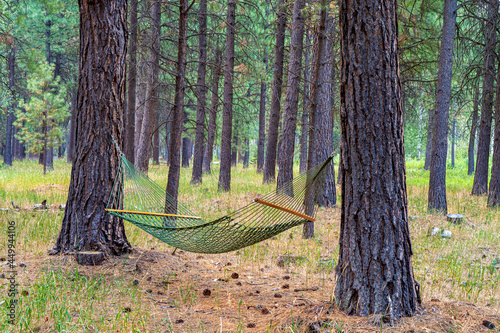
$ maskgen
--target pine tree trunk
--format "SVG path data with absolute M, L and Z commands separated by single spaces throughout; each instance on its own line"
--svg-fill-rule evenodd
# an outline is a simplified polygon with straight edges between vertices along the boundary
M 488 207 L 498 207 L 500 204 L 500 62 L 499 62 L 497 74 L 497 84 L 495 108 L 495 119 L 494 140 L 493 157 L 491 173 L 490 186 L 488 197 Z
M 489 1 L 488 10 L 488 20 L 486 24 L 485 37 L 484 64 L 482 103 L 479 131 L 479 138 L 476 165 L 472 191 L 472 195 L 483 195 L 488 193 L 488 180 L 489 162 L 491 139 L 492 113 L 494 98 L 495 62 L 496 55 L 495 51 L 496 43 L 496 34 L 498 11 L 498 1 Z
M 154 127 L 152 146 L 152 154 L 153 164 L 157 165 L 161 164 L 159 162 L 160 149 L 159 130 L 158 126 L 160 121 L 159 112 L 155 112 Z
M 205 112 L 206 90 L 205 76 L 206 78 L 206 63 L 207 59 L 206 44 L 207 14 L 207 4 L 206 0 L 201 0 L 199 10 L 199 59 L 197 85 L 197 100 L 196 123 L 195 145 L 194 149 L 193 166 L 191 184 L 198 184 L 202 182 L 202 176 L 203 156 L 204 152 L 203 148 L 204 144 Z
M 160 28 L 161 22 L 161 4 L 159 1 L 155 0 L 151 7 L 151 43 L 149 51 L 149 71 L 146 95 L 146 103 L 143 116 L 139 142 L 136 154 L 136 165 L 142 172 L 147 172 L 149 167 L 149 160 L 151 153 L 152 132 L 153 134 L 155 116 L 157 112 L 158 94 L 159 55 L 160 53 L 160 36 L 161 32 Z
M 278 131 L 280 120 L 280 103 L 282 87 L 285 37 L 287 16 L 286 15 L 286 4 L 285 0 L 279 0 L 278 5 L 275 52 L 275 57 L 273 69 L 273 77 L 271 103 L 268 130 L 268 136 L 264 166 L 263 184 L 264 183 L 274 182 L 276 177 L 275 175 L 277 147 L 278 141 Z
M 128 53 L 129 59 L 128 63 L 127 84 L 127 106 L 125 126 L 125 132 L 124 153 L 126 158 L 133 164 L 135 163 L 135 121 L 136 99 L 137 71 L 137 45 L 138 27 L 137 14 L 138 0 L 130 0 L 130 20 L 129 24 L 130 30 L 129 49 Z
M 287 86 L 283 117 L 283 128 L 279 159 L 278 161 L 279 171 L 277 179 L 277 186 L 279 187 L 293 178 L 293 166 L 294 148 L 298 106 L 299 91 L 301 70 L 302 66 L 302 55 L 304 24 L 305 22 L 302 10 L 305 4 L 305 0 L 294 0 L 290 53 Z
M 178 36 L 179 40 L 178 45 L 177 66 L 175 86 L 175 92 L 174 105 L 172 113 L 172 128 L 170 138 L 170 149 L 169 153 L 170 159 L 170 163 L 166 193 L 172 197 L 174 204 L 166 203 L 165 212 L 175 214 L 177 211 L 176 201 L 177 203 L 180 172 L 180 148 L 182 132 L 183 109 L 184 107 L 183 102 L 185 91 L 185 77 L 186 65 L 187 43 L 187 0 L 179 0 L 179 25 Z
M 189 135 L 187 131 L 187 125 L 189 121 L 188 116 L 188 114 L 184 108 L 183 125 L 182 131 L 184 136 L 182 139 L 181 156 L 181 166 L 184 168 L 189 168 L 190 151 L 191 141 L 189 137 L 187 136 Z M 189 99 L 188 104 L 188 105 L 192 105 L 191 99 L 190 101 Z
M 266 94 L 267 86 L 265 82 L 266 81 L 262 81 L 260 87 L 260 94 L 259 117 L 259 126 L 257 158 L 257 172 L 262 173 L 264 168 L 265 138 L 265 130 L 266 120 L 265 122 L 266 114 Z M 267 69 L 267 54 L 264 62 Z
M 432 147 L 431 151 L 430 172 L 428 199 L 428 211 L 439 211 L 446 214 L 447 210 L 446 185 L 446 168 L 448 137 L 449 108 L 450 104 L 453 56 L 453 46 L 455 35 L 457 0 L 445 0 L 443 16 L 443 30 L 441 43 L 437 86 L 436 91 L 436 95 L 435 112 L 433 122 Z
M 300 149 L 300 162 L 299 167 L 300 173 L 307 171 L 308 147 L 307 143 L 308 138 L 309 126 L 309 107 L 310 67 L 310 35 L 309 31 L 306 31 L 305 36 L 306 41 L 305 52 L 304 82 L 303 108 L 301 126 Z
M 203 160 L 203 173 L 211 173 L 211 164 L 213 157 L 213 147 L 215 139 L 216 127 L 216 122 L 218 110 L 219 102 L 218 90 L 219 86 L 219 82 L 221 71 L 222 54 L 221 50 L 217 48 L 215 51 L 215 56 L 213 72 L 212 93 L 208 127 L 207 143 Z
M 245 168 L 245 169 L 249 167 L 249 138 L 247 137 L 245 137 L 244 142 L 243 163 L 243 168 Z M 247 128 L 248 126 L 248 121 L 247 123 Z
M 9 45 L 10 48 L 7 59 L 7 65 L 9 73 L 9 91 L 12 99 L 8 109 L 7 115 L 6 130 L 6 138 L 4 156 L 4 163 L 9 166 L 12 166 L 12 157 L 13 127 L 15 107 L 15 56 L 15 49 L 13 45 Z
M 474 172 L 474 164 L 475 160 L 474 156 L 475 148 L 476 136 L 478 121 L 479 115 L 478 117 L 479 101 L 479 84 L 476 85 L 473 106 L 472 120 L 469 140 L 468 153 L 468 175 L 472 175 Z
M 368 0 L 353 2 L 342 0 L 340 4 L 341 63 L 340 116 L 343 172 L 339 260 L 336 270 L 337 280 L 335 296 L 339 309 L 350 315 L 367 316 L 371 314 L 386 314 L 390 319 L 413 315 L 418 307 L 411 261 L 412 250 L 409 232 L 403 137 L 403 111 L 401 105 L 401 87 L 399 77 L 397 13 L 397 4 L 395 0 L 383 0 L 373 7 L 373 2 Z M 360 21 L 364 23 L 364 29 L 359 28 Z
M 425 157 L 424 168 L 425 170 L 429 170 L 430 166 L 431 155 L 432 143 L 432 138 L 434 114 L 434 108 L 433 110 L 429 110 L 428 124 L 427 129 L 427 134 L 426 153 Z
M 218 187 L 220 191 L 229 191 L 231 182 L 231 150 L 232 124 L 233 90 L 234 68 L 234 45 L 236 29 L 235 28 L 235 16 L 236 4 L 235 0 L 228 0 L 228 4 L 226 26 L 226 43 L 225 62 L 224 85 L 223 108 L 223 119 L 221 135 L 221 145 L 220 168 Z
M 127 39 L 126 22 L 127 4 L 126 0 L 93 0 L 80 0 L 80 57 L 77 105 L 78 109 L 75 158 L 72 168 L 70 186 L 60 234 L 51 253 L 71 253 L 75 251 L 99 251 L 117 255 L 127 252 L 131 249 L 126 237 L 122 220 L 106 214 L 105 209 L 120 163 L 118 151 L 113 143 L 112 136 L 120 143 L 123 139 L 123 123 L 125 95 L 125 76 Z
M 232 133 L 233 135 L 232 139 L 231 158 L 231 167 L 236 167 L 238 162 L 238 153 L 239 147 L 238 138 L 239 140 L 238 132 L 239 128 L 238 127 L 238 123 L 236 122 L 233 129 Z

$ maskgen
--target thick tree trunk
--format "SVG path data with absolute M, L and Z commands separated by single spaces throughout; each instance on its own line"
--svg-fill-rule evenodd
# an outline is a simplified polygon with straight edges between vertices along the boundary
M 428 123 L 427 130 L 427 134 L 426 153 L 425 157 L 424 168 L 425 170 L 429 170 L 430 166 L 431 155 L 432 143 L 432 137 L 434 118 L 434 109 L 429 111 Z
M 485 37 L 484 64 L 483 84 L 481 113 L 479 131 L 479 138 L 476 165 L 472 191 L 472 195 L 483 195 L 488 193 L 488 178 L 491 137 L 492 113 L 494 98 L 495 62 L 496 55 L 495 51 L 496 43 L 496 33 L 498 14 L 498 1 L 489 1 L 488 10 L 488 20 L 486 24 Z
M 468 153 L 468 175 L 472 175 L 474 172 L 474 164 L 475 160 L 474 155 L 475 149 L 476 135 L 478 123 L 478 118 L 479 118 L 478 114 L 479 104 L 479 84 L 476 85 L 473 106 L 472 120 L 469 140 Z
M 157 112 L 158 94 L 159 55 L 160 51 L 160 36 L 161 32 L 160 28 L 161 22 L 161 3 L 155 0 L 151 7 L 151 43 L 149 51 L 149 71 L 146 95 L 146 104 L 142 118 L 142 125 L 140 135 L 139 143 L 137 147 L 136 158 L 136 165 L 142 172 L 147 172 L 149 167 L 149 160 L 151 153 L 152 132 L 153 134 L 155 116 Z
M 105 209 L 120 163 L 119 155 L 111 137 L 119 142 L 123 141 L 123 124 L 125 93 L 125 76 L 127 39 L 126 22 L 127 4 L 126 0 L 93 0 L 80 0 L 80 58 L 76 126 L 77 130 L 76 152 L 71 174 L 70 186 L 61 231 L 51 254 L 60 253 L 70 253 L 76 251 L 100 251 L 117 255 L 129 251 L 131 247 L 126 238 L 122 220 L 106 214 Z
M 278 6 L 275 53 L 275 58 L 273 68 L 273 77 L 271 103 L 268 130 L 268 135 L 264 167 L 263 183 L 275 182 L 275 177 L 276 158 L 278 139 L 278 131 L 280 120 L 280 101 L 282 88 L 284 53 L 284 49 L 286 26 L 286 4 L 285 0 L 279 0 Z
M 430 168 L 430 174 L 428 196 L 428 211 L 434 211 L 447 212 L 446 183 L 446 168 L 448 137 L 448 130 L 449 110 L 451 94 L 452 67 L 453 61 L 453 46 L 455 35 L 457 0 L 445 0 L 443 16 L 443 30 L 441 43 L 437 86 L 436 93 L 435 114 L 434 114 Z
M 216 122 L 218 110 L 219 102 L 218 90 L 219 86 L 219 81 L 221 73 L 222 53 L 220 49 L 215 49 L 215 56 L 213 72 L 212 93 L 208 127 L 207 143 L 203 160 L 203 173 L 211 173 L 211 164 L 213 157 L 213 147 L 215 139 L 216 127 Z
M 497 79 L 497 84 L 495 108 L 495 119 L 494 140 L 493 157 L 491 173 L 490 186 L 488 197 L 488 207 L 498 207 L 500 204 L 500 62 L 498 66 Z
M 411 259 L 412 251 L 408 223 L 407 196 L 405 180 L 405 160 L 403 140 L 403 113 L 401 105 L 401 87 L 399 77 L 397 11 L 396 0 L 386 0 L 378 2 L 378 7 L 368 0 L 353 2 L 342 0 L 340 6 L 341 58 L 340 115 L 343 172 L 339 261 L 336 268 L 337 282 L 335 293 L 336 301 L 340 309 L 350 315 L 367 316 L 371 314 L 386 314 L 390 319 L 413 315 L 417 307 L 417 301 Z M 361 23 L 365 28 L 359 29 Z
M 293 164 L 295 137 L 297 118 L 299 91 L 301 70 L 302 66 L 302 55 L 304 24 L 305 22 L 302 10 L 305 4 L 305 0 L 294 0 L 290 53 L 287 86 L 283 117 L 283 128 L 279 159 L 278 161 L 279 171 L 277 179 L 277 186 L 279 187 L 285 183 L 293 179 Z
M 166 192 L 173 200 L 174 204 L 166 202 L 165 212 L 174 214 L 178 211 L 176 204 L 178 196 L 178 191 L 180 172 L 180 148 L 182 132 L 183 109 L 184 107 L 183 102 L 185 91 L 185 77 L 186 65 L 187 43 L 187 0 L 180 0 L 179 5 L 179 19 L 177 67 L 176 76 L 174 105 L 172 115 L 172 125 L 170 149 L 170 164 Z
M 130 20 L 129 24 L 130 30 L 129 51 L 128 53 L 129 59 L 128 63 L 127 84 L 127 107 L 125 123 L 125 130 L 124 153 L 126 158 L 133 164 L 135 163 L 135 121 L 136 99 L 137 69 L 137 45 L 138 27 L 137 14 L 138 0 L 130 0 Z
M 4 156 L 4 163 L 9 166 L 12 166 L 12 157 L 13 127 L 15 107 L 15 49 L 13 45 L 10 45 L 10 48 L 7 59 L 7 65 L 9 73 L 9 87 L 11 98 L 7 114 L 6 131 L 6 138 Z
M 300 148 L 300 162 L 299 167 L 300 173 L 307 171 L 308 147 L 307 143 L 308 138 L 309 126 L 309 107 L 310 67 L 310 35 L 309 31 L 306 31 L 305 36 L 306 41 L 305 52 L 304 82 L 303 108 L 302 117 L 301 127 Z
M 199 59 L 197 85 L 197 100 L 196 123 L 195 145 L 194 149 L 193 166 L 191 184 L 198 184 L 202 182 L 203 151 L 204 143 L 205 113 L 206 87 L 205 79 L 206 75 L 206 63 L 207 59 L 206 44 L 207 14 L 207 0 L 201 0 L 199 10 Z
M 223 119 L 221 135 L 221 145 L 220 168 L 218 187 L 220 191 L 229 191 L 231 182 L 231 149 L 232 127 L 233 86 L 234 72 L 234 51 L 235 29 L 235 16 L 236 4 L 235 0 L 228 0 L 228 4 L 226 26 L 226 41 L 225 62 L 224 85 L 223 108 Z

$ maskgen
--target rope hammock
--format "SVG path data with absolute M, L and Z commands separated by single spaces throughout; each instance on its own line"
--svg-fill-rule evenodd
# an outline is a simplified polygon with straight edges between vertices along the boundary
M 175 200 L 164 189 L 135 167 L 122 154 L 120 167 L 117 174 L 106 210 L 110 214 L 128 221 L 169 245 L 186 251 L 198 253 L 222 253 L 236 250 L 263 241 L 289 229 L 315 219 L 317 197 L 323 190 L 323 184 L 332 156 L 308 171 L 270 193 L 259 198 L 230 214 L 210 222 L 206 221 Z

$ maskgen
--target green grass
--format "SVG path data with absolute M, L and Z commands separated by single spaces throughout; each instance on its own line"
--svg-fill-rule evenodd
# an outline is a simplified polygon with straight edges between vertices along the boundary
M 0 211 L 0 229 L 5 230 L 7 221 L 14 220 L 16 224 L 17 240 L 16 249 L 17 260 L 26 260 L 38 268 L 34 274 L 19 274 L 19 300 L 16 326 L 12 327 L 7 323 L 6 304 L 0 305 L 0 331 L 43 332 L 112 332 L 178 331 L 174 316 L 190 316 L 194 309 L 204 308 L 205 300 L 198 291 L 204 283 L 182 279 L 184 273 L 155 266 L 159 273 L 154 278 L 165 282 L 166 304 L 162 311 L 151 311 L 152 303 L 142 280 L 139 286 L 134 285 L 128 273 L 128 258 L 123 258 L 123 264 L 113 264 L 112 270 L 104 272 L 80 268 L 69 259 L 48 257 L 45 253 L 53 246 L 59 231 L 63 213 L 57 207 L 65 202 L 69 185 L 71 166 L 63 161 L 57 160 L 53 171 L 44 176 L 40 165 L 33 161 L 14 162 L 13 168 L 0 167 L 0 208 L 10 208 L 12 201 L 23 208 L 19 211 Z M 414 254 L 413 261 L 415 277 L 421 285 L 424 300 L 435 299 L 473 303 L 500 311 L 500 211 L 486 208 L 486 198 L 470 196 L 474 176 L 467 176 L 466 160 L 457 161 L 457 168 L 447 170 L 448 212 L 465 214 L 465 224 L 451 226 L 443 215 L 432 215 L 427 212 L 428 171 L 423 170 L 423 161 L 410 160 L 407 164 L 407 179 L 409 215 L 416 217 L 409 220 Z M 333 269 L 317 266 L 321 259 L 331 258 L 337 261 L 340 209 L 320 209 L 315 240 L 301 240 L 301 228 L 296 228 L 256 245 L 228 254 L 209 256 L 201 260 L 207 265 L 229 261 L 233 262 L 232 268 L 250 272 L 257 278 L 266 278 L 279 255 L 286 253 L 302 255 L 307 259 L 286 269 L 294 278 L 309 286 L 316 285 L 331 291 L 328 295 L 322 295 L 322 299 L 329 299 L 334 283 Z M 194 212 L 199 213 L 207 220 L 221 216 L 248 203 L 258 194 L 273 191 L 274 185 L 262 185 L 261 175 L 257 175 L 253 166 L 246 170 L 239 166 L 232 171 L 232 189 L 230 193 L 217 192 L 218 171 L 216 166 L 213 175 L 205 176 L 201 185 L 190 187 L 191 169 L 182 169 L 180 181 L 180 200 Z M 249 313 L 241 302 L 248 302 L 245 295 L 231 294 L 222 283 L 212 281 L 213 315 L 233 322 L 232 331 L 245 331 Z M 126 223 L 127 236 L 132 246 L 170 254 L 172 248 Z M 198 332 L 219 330 L 218 323 L 210 325 L 201 317 L 195 321 L 186 322 L 182 331 Z M 167 167 L 151 166 L 150 176 L 162 185 L 166 185 Z M 452 232 L 451 240 L 426 236 L 431 227 L 442 227 Z M 55 207 L 45 212 L 34 212 L 29 208 L 43 200 Z M 7 234 L 3 230 L 0 234 L 0 255 L 6 254 Z M 348 324 L 342 317 L 331 322 L 332 328 L 339 331 Z M 0 295 L 5 295 L 8 287 L 6 280 L 0 280 Z M 278 324 L 267 321 L 261 331 L 276 329 Z M 223 269 L 218 277 L 229 278 L 232 271 Z M 291 322 L 287 316 L 291 331 L 298 331 L 297 321 Z M 195 254 L 189 254 L 189 260 L 197 259 Z M 5 272 L 7 266 L 0 266 L 0 272 Z

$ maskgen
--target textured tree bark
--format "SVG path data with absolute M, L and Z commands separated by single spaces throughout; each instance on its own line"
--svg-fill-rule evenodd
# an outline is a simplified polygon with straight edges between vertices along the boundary
M 122 220 L 106 214 L 105 209 L 120 163 L 118 150 L 113 143 L 112 135 L 118 143 L 123 141 L 123 124 L 125 93 L 125 76 L 127 41 L 126 19 L 127 7 L 127 0 L 80 0 L 80 55 L 76 126 L 76 152 L 71 174 L 71 179 L 65 211 L 59 236 L 51 253 L 71 253 L 75 251 L 98 251 L 118 255 L 132 249 L 126 237 Z
M 199 24 L 199 59 L 197 83 L 197 101 L 196 124 L 195 145 L 194 149 L 193 166 L 191 184 L 198 184 L 202 182 L 202 173 L 204 139 L 205 117 L 206 84 L 205 82 L 206 72 L 206 63 L 207 59 L 206 44 L 207 14 L 207 4 L 206 0 L 201 0 L 198 14 Z
M 155 0 L 151 7 L 151 44 L 149 50 L 149 72 L 147 84 L 145 107 L 142 117 L 142 123 L 139 140 L 136 153 L 136 166 L 142 171 L 147 173 L 149 166 L 149 160 L 151 153 L 152 132 L 153 134 L 155 116 L 157 112 L 158 94 L 159 55 L 160 51 L 161 17 L 161 2 Z
M 299 90 L 301 69 L 304 25 L 305 22 L 302 10 L 305 4 L 305 0 L 294 0 L 290 53 L 287 86 L 283 117 L 283 126 L 282 139 L 280 149 L 280 155 L 278 161 L 279 170 L 277 180 L 277 186 L 279 187 L 285 183 L 293 179 L 293 163 L 295 136 L 297 117 Z
M 165 212 L 173 214 L 177 213 L 177 207 L 175 203 L 177 202 L 180 171 L 180 148 L 182 132 L 183 109 L 184 107 L 183 102 L 185 91 L 185 77 L 186 65 L 187 43 L 187 0 L 179 0 L 179 17 L 178 44 L 177 65 L 175 87 L 174 107 L 172 113 L 172 127 L 170 139 L 170 152 L 169 150 L 170 162 L 166 193 L 172 197 L 174 204 L 166 203 Z
M 265 141 L 265 133 L 266 101 L 266 95 L 267 85 L 265 81 L 262 81 L 260 87 L 260 94 L 259 117 L 259 124 L 257 158 L 257 172 L 262 174 L 264 166 Z M 267 67 L 267 54 L 264 60 L 266 69 Z
M 135 163 L 135 121 L 136 99 L 137 69 L 137 45 L 138 27 L 137 14 L 138 0 L 130 0 L 130 30 L 129 49 L 128 53 L 129 57 L 127 79 L 127 106 L 125 128 L 125 132 L 124 153 L 126 158 L 133 164 Z
M 334 35 L 334 19 L 327 11 L 324 42 L 324 47 L 321 53 L 320 63 L 319 84 L 319 89 L 317 99 L 317 112 L 315 129 L 318 133 L 316 137 L 317 144 L 316 157 L 316 164 L 321 163 L 333 153 L 333 125 L 334 89 L 333 83 L 334 73 L 334 68 L 333 64 L 334 58 L 333 42 L 337 39 Z M 325 207 L 334 207 L 336 203 L 335 169 L 332 161 L 325 179 L 323 192 L 318 199 L 318 205 Z
M 486 24 L 485 39 L 483 84 L 481 113 L 479 131 L 479 136 L 476 165 L 472 191 L 472 195 L 483 195 L 488 193 L 488 180 L 489 162 L 491 138 L 492 113 L 494 98 L 495 62 L 496 31 L 498 16 L 498 1 L 489 1 L 488 10 L 488 20 Z
M 445 0 L 443 16 L 443 29 L 440 52 L 438 76 L 438 81 L 436 89 L 436 99 L 433 126 L 429 184 L 428 199 L 428 211 L 439 211 L 446 214 L 447 210 L 446 185 L 446 162 L 447 158 L 449 107 L 450 107 L 453 54 L 453 46 L 455 35 L 457 0 Z
M 160 149 L 159 130 L 158 126 L 160 121 L 159 112 L 155 112 L 155 116 L 153 129 L 154 129 L 153 135 L 152 146 L 152 154 L 153 164 L 157 165 L 161 164 L 159 162 Z
M 278 139 L 278 131 L 280 120 L 280 102 L 282 87 L 283 72 L 284 50 L 286 23 L 287 18 L 286 13 L 286 4 L 285 0 L 279 0 L 278 6 L 275 53 L 275 58 L 273 68 L 273 77 L 271 103 L 268 130 L 268 136 L 264 166 L 263 183 L 275 182 L 275 177 L 276 158 Z
M 13 136 L 12 129 L 13 131 L 15 97 L 15 48 L 13 45 L 9 45 L 10 51 L 9 49 L 7 60 L 7 65 L 9 73 L 9 87 L 11 100 L 8 111 L 7 115 L 6 130 L 6 138 L 4 156 L 4 163 L 9 166 L 12 166 L 12 148 Z
M 210 174 L 211 172 L 211 164 L 213 157 L 213 147 L 215 139 L 216 128 L 216 124 L 219 102 L 218 90 L 219 86 L 219 81 L 221 73 L 222 54 L 221 50 L 217 48 L 215 51 L 215 56 L 213 72 L 212 93 L 208 127 L 207 143 L 203 160 L 203 172 Z
M 499 63 L 497 73 L 497 84 L 495 108 L 495 119 L 494 140 L 493 157 L 491 173 L 489 194 L 488 195 L 488 207 L 498 207 L 500 204 L 500 61 Z
M 468 175 L 472 175 L 474 172 L 474 161 L 475 163 L 474 154 L 475 148 L 476 134 L 478 125 L 478 121 L 479 115 L 478 117 L 479 101 L 479 84 L 476 85 L 473 106 L 472 120 L 469 140 L 468 153 Z
M 399 76 L 397 12 L 396 0 L 353 2 L 342 0 L 340 6 L 341 62 L 340 111 L 342 170 L 342 205 L 339 259 L 336 269 L 337 281 L 335 296 L 340 309 L 350 315 L 385 314 L 390 319 L 413 315 L 417 307 L 417 301 L 411 259 L 412 251 L 408 225 L 407 198 L 405 179 L 405 160 L 403 140 L 403 112 L 401 104 L 401 86 Z
M 424 168 L 425 170 L 429 170 L 430 166 L 431 153 L 432 145 L 432 136 L 433 128 L 434 112 L 435 114 L 434 109 L 433 110 L 429 110 L 429 114 L 427 132 L 426 154 L 425 157 Z
M 246 137 L 244 139 L 244 144 L 243 161 L 243 168 L 248 168 L 249 166 L 249 139 L 250 138 Z M 248 121 L 247 123 L 247 128 L 248 126 Z
M 238 162 L 238 156 L 239 144 L 238 140 L 239 140 L 238 132 L 239 128 L 238 127 L 238 123 L 236 122 L 232 131 L 233 133 L 231 152 L 231 167 L 236 167 Z
M 218 189 L 221 191 L 230 191 L 231 175 L 231 149 L 232 127 L 233 86 L 234 72 L 234 50 L 235 28 L 235 16 L 236 4 L 235 0 L 228 0 L 228 4 L 226 26 L 226 41 L 225 62 L 223 108 L 223 119 L 221 135 L 220 175 L 219 176 Z
M 309 31 L 305 31 L 305 37 L 306 41 L 305 52 L 304 83 L 303 108 L 301 126 L 300 149 L 300 160 L 299 167 L 300 173 L 307 171 L 308 142 L 309 122 L 309 102 L 310 60 L 310 35 Z

